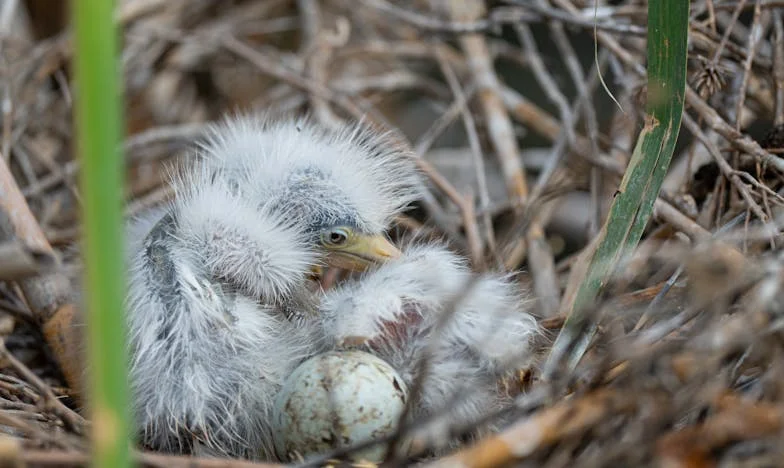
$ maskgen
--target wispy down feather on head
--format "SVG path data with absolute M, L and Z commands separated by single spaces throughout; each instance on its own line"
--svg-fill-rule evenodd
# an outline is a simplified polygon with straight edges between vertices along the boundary
M 275 120 L 262 116 L 244 116 L 222 122 L 213 127 L 208 138 L 200 146 L 203 160 L 212 165 L 240 187 L 249 191 L 248 196 L 285 212 L 290 216 L 327 224 L 349 223 L 362 232 L 378 232 L 386 229 L 394 216 L 418 196 L 421 183 L 411 152 L 391 133 L 380 133 L 360 123 L 352 123 L 336 131 L 315 125 L 307 117 L 296 120 Z

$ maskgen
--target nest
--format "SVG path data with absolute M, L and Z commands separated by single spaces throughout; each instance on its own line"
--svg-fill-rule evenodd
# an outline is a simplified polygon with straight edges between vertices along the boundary
M 230 112 L 264 110 L 311 114 L 326 126 L 357 117 L 397 130 L 413 147 L 433 190 L 414 210 L 396 221 L 398 233 L 443 238 L 469 258 L 476 270 L 499 269 L 517 273 L 536 298 L 535 311 L 549 340 L 541 346 L 542 364 L 504 382 L 517 396 L 515 424 L 429 463 L 440 466 L 777 466 L 784 455 L 784 356 L 781 234 L 784 128 L 784 19 L 772 2 L 692 1 L 689 40 L 689 82 L 683 126 L 673 161 L 640 246 L 583 320 L 564 327 L 564 315 L 585 272 L 585 257 L 606 215 L 644 120 L 646 4 L 635 0 L 620 0 L 599 8 L 580 0 L 523 1 L 373 0 L 125 0 L 118 4 L 126 108 L 127 213 L 131 215 L 169 199 L 164 166 L 180 159 L 209 123 Z M 73 52 L 64 3 L 8 0 L 0 6 L 0 82 L 3 96 L 0 147 L 0 335 L 0 459 L 14 466 L 82 466 L 88 462 L 88 425 L 66 382 L 78 372 L 65 355 L 78 344 L 53 342 L 75 311 L 68 280 L 78 273 L 78 161 L 74 160 L 71 64 Z M 263 466 L 256 464 L 139 453 L 139 459 L 148 466 Z M 589 350 L 576 365 L 566 365 L 572 344 L 593 335 Z M 550 346 L 559 332 L 568 338 L 564 347 Z

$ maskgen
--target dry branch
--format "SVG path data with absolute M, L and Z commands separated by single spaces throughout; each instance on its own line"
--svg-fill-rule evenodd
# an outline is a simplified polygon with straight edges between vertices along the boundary
M 55 271 L 38 277 L 19 280 L 19 284 L 36 319 L 41 326 L 48 344 L 54 352 L 59 365 L 75 395 L 80 393 L 83 371 L 80 340 L 76 335 L 79 312 L 71 301 L 69 282 L 60 272 Z M 4 188 L 0 193 L 0 232 L 5 241 L 18 241 L 25 243 L 25 248 L 33 250 L 54 258 L 54 253 L 27 204 L 5 162 L 0 161 L 0 186 Z

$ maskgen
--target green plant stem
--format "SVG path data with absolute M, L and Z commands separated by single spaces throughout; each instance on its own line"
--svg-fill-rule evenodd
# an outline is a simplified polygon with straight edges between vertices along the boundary
M 81 183 L 83 198 L 84 249 L 86 272 L 85 304 L 88 318 L 89 406 L 91 410 L 93 457 L 93 466 L 120 468 L 131 466 L 129 435 L 130 428 L 127 395 L 126 355 L 123 304 L 125 289 L 122 218 L 123 177 L 119 142 L 121 129 L 119 71 L 116 55 L 117 39 L 113 18 L 114 2 L 110 0 L 72 0 L 75 31 L 76 120 L 78 152 L 82 162 Z

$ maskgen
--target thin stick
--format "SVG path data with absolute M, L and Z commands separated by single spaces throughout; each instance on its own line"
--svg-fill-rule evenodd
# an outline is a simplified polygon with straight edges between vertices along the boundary
M 487 209 L 490 204 L 490 198 L 488 190 L 482 151 L 474 120 L 470 113 L 465 106 L 461 106 L 461 114 L 470 145 L 479 191 L 480 208 L 486 211 L 482 215 L 482 223 L 491 253 L 495 253 L 495 236 L 490 215 Z M 436 54 L 439 65 L 456 99 L 464 103 L 466 99 L 453 70 L 448 63 L 437 51 Z M 474 265 L 480 270 L 484 269 L 483 247 L 480 236 L 476 241 L 474 256 Z M 473 216 L 469 217 L 469 213 L 464 213 L 464 220 L 467 233 L 478 234 L 478 229 L 469 228 L 469 224 L 476 224 Z M 466 203 L 473 203 L 472 196 L 466 197 Z M 469 239 L 469 245 L 472 245 L 471 236 L 466 235 Z M 472 205 L 470 211 L 474 212 Z
M 80 395 L 82 383 L 82 368 L 80 342 L 74 327 L 77 310 L 70 300 L 70 285 L 68 279 L 58 272 L 54 271 L 47 274 L 24 280 L 18 282 L 36 320 L 41 326 L 47 343 L 52 349 L 58 364 L 75 396 Z M 16 239 L 24 243 L 28 248 L 54 258 L 54 252 L 37 222 L 19 189 L 5 162 L 0 158 L 0 196 L 0 233 L 9 233 L 3 240 Z
M 737 173 L 721 155 L 718 149 L 707 137 L 704 133 L 688 114 L 684 114 L 684 124 L 688 129 L 703 145 L 719 167 L 722 173 L 733 185 L 738 192 L 747 203 L 749 207 L 756 216 L 763 221 L 767 221 L 768 217 L 754 200 L 749 192 L 748 188 L 740 179 Z
M 632 412 L 640 404 L 638 397 L 634 398 L 609 389 L 601 389 L 576 399 L 562 401 L 514 424 L 500 434 L 488 438 L 456 454 L 426 465 L 429 468 L 461 467 L 466 468 L 493 468 L 507 465 L 515 461 L 522 461 L 539 449 L 549 446 L 562 439 L 578 435 L 601 421 L 619 414 Z
M 773 10 L 774 37 L 773 48 L 774 51 L 772 75 L 776 92 L 775 97 L 775 108 L 774 125 L 780 125 L 784 123 L 784 21 L 781 10 Z
M 525 169 L 521 162 L 519 149 L 512 124 L 501 98 L 501 84 L 495 72 L 485 37 L 477 34 L 467 34 L 460 37 L 459 41 L 466 56 L 470 58 L 468 66 L 478 88 L 478 94 L 490 138 L 500 162 L 502 172 L 505 178 L 510 199 L 522 201 L 528 196 L 528 190 Z M 449 2 L 453 19 L 468 20 L 475 19 L 484 12 L 484 5 L 477 0 L 470 0 L 460 7 L 460 13 L 456 12 L 457 3 Z
M 72 430 L 78 434 L 83 434 L 87 424 L 84 418 L 63 404 L 52 392 L 51 388 L 45 383 L 33 372 L 6 349 L 4 341 L 0 340 L 0 361 L 8 362 L 17 372 L 43 396 L 44 400 L 44 408 L 51 411 L 55 414 Z
M 298 0 L 297 4 L 302 22 L 303 42 L 302 53 L 305 57 L 305 70 L 307 75 L 317 83 L 324 85 L 328 80 L 327 65 L 332 55 L 335 46 L 346 42 L 348 36 L 347 25 L 346 21 L 339 23 L 338 33 L 333 38 L 321 29 L 321 16 L 319 2 L 312 0 Z M 321 97 L 310 94 L 310 104 L 318 121 L 327 127 L 339 128 L 344 122 L 332 112 L 327 101 Z

